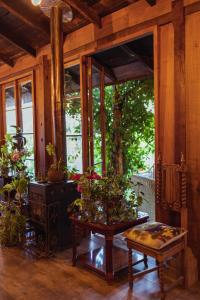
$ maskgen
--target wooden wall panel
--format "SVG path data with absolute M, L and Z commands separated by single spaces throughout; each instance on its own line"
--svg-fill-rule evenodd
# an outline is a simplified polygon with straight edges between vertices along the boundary
M 185 6 L 195 3 L 199 2 L 199 0 L 184 0 L 184 6 Z
M 198 28 L 200 27 L 200 12 L 191 15 L 186 18 L 186 89 L 186 118 L 187 122 L 186 131 L 186 139 L 187 163 L 189 167 L 189 216 L 189 234 L 188 238 L 195 255 L 198 257 L 199 263 L 199 272 L 200 270 L 200 196 L 200 141 L 199 143 L 200 135 L 200 37 Z
M 174 155 L 175 151 L 174 146 L 174 87 L 174 51 L 173 47 L 174 43 L 174 36 L 173 27 L 171 23 L 164 26 L 161 26 L 158 33 L 159 37 L 159 48 L 158 48 L 160 60 L 159 63 L 159 105 L 159 120 L 158 125 L 159 129 L 158 152 L 160 152 L 162 156 L 162 161 L 165 163 L 174 163 Z

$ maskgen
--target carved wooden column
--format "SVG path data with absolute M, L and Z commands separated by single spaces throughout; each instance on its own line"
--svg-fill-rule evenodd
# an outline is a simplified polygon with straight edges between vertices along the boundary
M 64 90 L 64 78 L 63 55 L 63 42 L 62 19 L 62 10 L 60 6 L 56 6 L 51 8 L 51 94 L 52 116 L 52 140 L 56 150 L 56 155 L 57 159 L 62 159 L 65 163 L 66 159 L 66 145 L 65 141 L 66 137 L 65 132 L 65 118 L 63 106 Z

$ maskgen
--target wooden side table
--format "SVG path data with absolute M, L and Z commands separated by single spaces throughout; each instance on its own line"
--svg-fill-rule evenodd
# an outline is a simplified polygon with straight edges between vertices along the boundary
M 123 249 L 120 248 L 113 245 L 113 240 L 114 236 L 118 234 L 123 232 L 129 228 L 147 222 L 149 217 L 147 213 L 138 212 L 138 218 L 132 221 L 126 222 L 110 225 L 103 224 L 93 223 L 82 221 L 75 217 L 71 217 L 73 229 L 73 250 L 72 263 L 74 267 L 79 262 L 89 268 L 103 276 L 109 284 L 114 280 L 114 276 L 121 270 L 128 267 L 127 252 Z M 99 233 L 105 237 L 105 247 L 101 247 L 99 248 L 77 256 L 77 229 L 87 230 L 93 233 Z M 115 260 L 116 255 L 121 259 Z

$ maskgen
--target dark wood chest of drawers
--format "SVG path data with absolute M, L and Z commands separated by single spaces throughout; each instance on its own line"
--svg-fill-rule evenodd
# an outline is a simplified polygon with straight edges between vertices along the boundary
M 60 250 L 71 246 L 72 233 L 71 230 L 71 223 L 68 217 L 68 209 L 73 200 L 81 196 L 77 191 L 75 183 L 71 181 L 66 182 L 52 183 L 48 183 L 42 184 L 34 182 L 29 184 L 29 196 L 30 216 L 30 220 L 32 225 L 35 229 L 36 240 L 36 244 L 41 247 L 45 248 L 45 252 L 50 252 Z

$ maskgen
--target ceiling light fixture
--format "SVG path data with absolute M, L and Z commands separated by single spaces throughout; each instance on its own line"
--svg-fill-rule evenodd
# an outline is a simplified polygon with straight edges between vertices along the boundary
M 35 6 L 39 6 L 41 4 L 42 0 L 31 0 L 32 4 Z
M 31 1 L 34 6 L 40 6 L 40 8 L 44 14 L 48 17 L 50 17 L 51 12 L 51 8 L 54 6 L 58 6 L 62 8 L 63 16 L 63 23 L 67 23 L 72 21 L 73 17 L 73 13 L 71 7 L 61 0 L 31 0 Z

